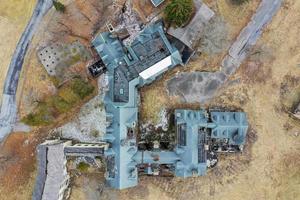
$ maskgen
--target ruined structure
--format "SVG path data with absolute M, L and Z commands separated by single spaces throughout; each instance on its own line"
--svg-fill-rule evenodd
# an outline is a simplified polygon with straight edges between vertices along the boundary
M 138 121 L 138 95 L 137 88 L 151 82 L 168 69 L 182 63 L 179 51 L 170 43 L 165 34 L 161 23 L 157 23 L 146 27 L 142 33 L 134 40 L 131 46 L 124 46 L 120 40 L 109 32 L 103 33 L 96 37 L 93 43 L 107 69 L 110 90 L 107 93 L 104 100 L 109 126 L 107 128 L 104 140 L 112 144 L 112 149 L 105 153 L 108 161 L 112 166 L 107 178 L 108 182 L 112 187 L 121 189 L 131 187 L 137 185 L 137 171 L 133 162 L 132 157 L 137 151 L 136 138 L 135 138 Z
M 216 152 L 234 152 L 242 150 L 245 141 L 248 125 L 245 113 L 239 112 L 226 112 L 198 110 L 175 110 L 176 142 L 176 147 L 169 151 L 163 151 L 156 145 L 152 151 L 138 150 L 136 138 L 138 126 L 138 111 L 139 101 L 138 88 L 152 82 L 169 69 L 182 64 L 183 57 L 182 50 L 177 50 L 177 43 L 169 40 L 164 30 L 163 24 L 161 22 L 148 25 L 129 46 L 125 46 L 119 38 L 109 32 L 99 34 L 92 43 L 99 54 L 102 64 L 106 67 L 109 84 L 109 89 L 105 95 L 104 101 L 106 113 L 107 128 L 102 144 L 86 145 L 63 145 L 63 153 L 59 156 L 102 156 L 106 163 L 106 180 L 109 186 L 118 189 L 123 189 L 137 186 L 139 171 L 151 175 L 158 175 L 163 168 L 178 177 L 205 176 L 207 168 L 215 165 L 217 161 Z M 47 171 L 42 157 L 39 163 L 39 173 L 35 193 L 40 198 L 41 190 L 40 185 L 47 173 L 52 173 Z M 48 162 L 54 162 L 44 155 L 47 160 L 46 165 L 53 165 Z M 66 165 L 64 160 L 60 165 Z M 60 193 L 55 188 L 55 194 Z
M 66 157 L 64 153 L 64 147 L 71 144 L 71 142 L 65 142 L 57 140 L 52 140 L 50 141 L 46 141 L 42 144 L 38 146 L 37 154 L 38 160 L 38 176 L 36 180 L 36 183 L 32 198 L 34 200 L 43 200 L 54 199 L 63 200 L 64 192 L 67 188 L 69 184 L 69 176 L 66 169 L 66 161 L 67 163 Z

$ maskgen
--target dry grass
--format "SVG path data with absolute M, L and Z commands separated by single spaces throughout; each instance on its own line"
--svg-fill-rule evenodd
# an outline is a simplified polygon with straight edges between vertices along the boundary
M 2 91 L 4 82 L 9 65 L 11 57 L 14 51 L 18 41 L 30 17 L 34 7 L 36 0 L 9 0 L 11 1 L 4 0 L 0 0 L 0 37 L 6 39 L 2 39 L 0 43 L 0 89 L 1 93 L 0 94 L 0 99 L 2 96 Z

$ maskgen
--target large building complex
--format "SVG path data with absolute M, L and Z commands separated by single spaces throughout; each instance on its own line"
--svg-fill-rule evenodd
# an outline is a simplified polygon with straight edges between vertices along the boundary
M 149 26 L 136 38 L 130 46 L 124 46 L 120 40 L 109 32 L 103 33 L 96 37 L 93 43 L 107 69 L 107 73 L 109 81 L 109 90 L 106 95 L 104 100 L 107 117 L 109 124 L 106 131 L 106 141 L 112 143 L 112 149 L 107 154 L 108 163 L 113 163 L 113 166 L 107 178 L 112 187 L 121 189 L 137 185 L 137 172 L 132 157 L 137 151 L 136 138 L 135 138 L 138 121 L 138 95 L 137 88 L 151 82 L 165 71 L 177 65 L 182 63 L 179 51 L 170 43 L 165 34 L 161 23 L 157 23 Z
M 46 181 L 51 180 L 52 174 L 48 179 L 49 173 L 47 165 L 51 165 L 50 152 L 63 148 L 61 157 L 62 165 L 65 165 L 65 156 L 101 156 L 106 163 L 106 181 L 112 188 L 123 189 L 137 186 L 139 171 L 151 175 L 157 175 L 164 169 L 178 177 L 205 176 L 207 168 L 215 165 L 217 161 L 216 152 L 235 152 L 241 150 L 245 142 L 248 125 L 245 113 L 241 112 L 228 112 L 197 110 L 175 110 L 176 145 L 173 149 L 167 150 L 160 149 L 159 145 L 150 150 L 144 150 L 138 149 L 137 141 L 139 96 L 138 88 L 150 83 L 169 69 L 184 63 L 184 48 L 178 49 L 178 40 L 173 40 L 171 36 L 167 36 L 162 23 L 155 23 L 147 26 L 129 46 L 125 46 L 119 38 L 110 32 L 101 33 L 92 42 L 101 59 L 97 62 L 105 69 L 109 84 L 109 89 L 105 95 L 104 102 L 106 113 L 107 128 L 103 138 L 103 142 L 100 146 L 90 145 L 72 145 L 66 142 L 60 143 L 56 141 L 55 146 L 46 144 L 38 149 L 48 149 L 39 153 L 39 176 Z M 47 184 L 42 184 L 45 188 L 39 187 L 41 181 L 38 177 L 35 196 L 39 197 L 47 194 Z M 55 188 L 55 194 L 61 196 L 61 191 Z M 68 178 L 62 176 L 64 183 L 68 183 Z M 61 168 L 60 174 L 65 174 L 65 168 Z M 42 154 L 46 154 L 46 162 Z
M 244 113 L 228 113 L 212 112 L 209 117 L 204 111 L 196 111 L 180 110 L 176 111 L 177 135 L 178 135 L 177 148 L 169 152 L 156 150 L 155 152 L 143 151 L 138 151 L 136 141 L 136 133 L 138 121 L 138 88 L 154 80 L 165 71 L 177 65 L 182 64 L 182 55 L 178 49 L 168 40 L 163 27 L 162 23 L 156 23 L 148 26 L 144 30 L 133 42 L 130 46 L 124 46 L 121 41 L 110 33 L 103 33 L 96 37 L 93 43 L 108 71 L 109 89 L 105 97 L 105 107 L 109 124 L 106 131 L 105 141 L 112 144 L 112 148 L 105 152 L 105 156 L 107 161 L 109 170 L 106 178 L 111 187 L 121 189 L 136 186 L 138 179 L 138 174 L 137 165 L 147 165 L 147 174 L 159 169 L 154 166 L 167 165 L 174 171 L 176 176 L 187 177 L 194 175 L 203 175 L 206 171 L 207 163 L 206 153 L 213 147 L 208 144 L 213 140 L 220 140 L 220 148 L 225 143 L 228 145 L 243 145 L 247 129 L 247 121 Z

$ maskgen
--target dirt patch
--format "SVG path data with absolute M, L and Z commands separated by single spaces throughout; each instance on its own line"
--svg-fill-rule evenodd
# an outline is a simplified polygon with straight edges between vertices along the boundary
M 23 199 L 27 199 L 31 198 L 31 193 L 33 189 L 35 173 L 35 148 L 37 144 L 37 140 L 33 139 L 32 135 L 28 135 L 25 133 L 14 133 L 9 136 L 1 147 L 0 152 L 1 152 L 0 157 L 1 162 L 0 173 L 1 180 L 0 187 L 0 199 L 17 199 L 21 198 Z M 18 190 L 21 193 L 14 192 Z
M 251 50 L 247 59 L 240 69 L 242 76 L 242 81 L 253 84 L 262 84 L 266 83 L 266 81 L 272 78 L 272 70 L 271 65 L 275 58 L 272 54 L 272 50 L 269 48 L 265 46 L 257 46 Z
M 300 192 L 298 188 L 300 187 L 300 160 L 298 159 L 300 155 L 299 153 L 291 153 L 293 154 L 289 154 L 285 155 L 278 165 L 279 166 L 277 172 L 278 176 L 275 185 L 279 187 L 276 198 L 278 199 L 282 199 L 291 200 L 296 199 L 300 196 Z

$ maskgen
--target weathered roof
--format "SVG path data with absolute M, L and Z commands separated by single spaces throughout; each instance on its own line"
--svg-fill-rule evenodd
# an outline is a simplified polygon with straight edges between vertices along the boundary
M 69 177 L 67 173 L 65 163 L 66 165 L 66 158 L 64 152 L 64 147 L 66 144 L 65 142 L 57 140 L 53 140 L 55 141 L 46 142 L 38 146 L 38 174 L 33 194 L 32 199 L 35 200 L 57 200 L 61 195 L 62 190 L 61 186 L 65 184 L 65 182 Z
M 165 35 L 162 24 L 160 22 L 146 27 L 140 35 L 134 40 L 130 46 L 124 46 L 120 40 L 112 34 L 107 32 L 99 34 L 94 40 L 93 43 L 100 56 L 107 68 L 109 72 L 114 78 L 112 79 L 113 83 L 113 89 L 111 94 L 113 97 L 113 101 L 125 103 L 129 101 L 129 82 L 137 78 L 143 77 L 141 80 L 142 84 L 153 81 L 156 77 L 158 75 L 165 71 L 169 68 L 182 63 L 180 54 L 176 48 L 172 46 Z M 168 60 L 168 65 L 165 65 L 164 59 Z M 156 67 L 160 66 L 160 68 Z
M 130 46 L 124 46 L 120 40 L 109 33 L 103 33 L 96 37 L 93 43 L 108 70 L 107 74 L 110 88 L 105 97 L 105 107 L 109 124 L 106 131 L 105 139 L 112 143 L 112 149 L 105 152 L 111 167 L 108 174 L 107 181 L 112 187 L 120 189 L 131 187 L 137 185 L 137 173 L 136 164 L 132 158 L 137 151 L 135 131 L 138 120 L 138 93 L 137 88 L 152 81 L 158 76 L 170 68 L 182 63 L 180 54 L 176 48 L 170 44 L 165 34 L 161 23 L 156 23 L 148 26 L 137 37 Z M 168 58 L 168 64 L 156 69 L 150 67 L 156 67 L 160 65 L 162 60 Z
M 248 127 L 248 123 L 246 118 L 246 114 L 242 112 L 213 112 L 212 111 L 211 116 L 213 122 L 218 125 L 214 128 L 213 128 L 211 137 L 214 138 L 218 138 L 222 139 L 224 138 L 229 140 L 229 144 L 236 145 L 240 145 L 244 144 L 247 131 Z

